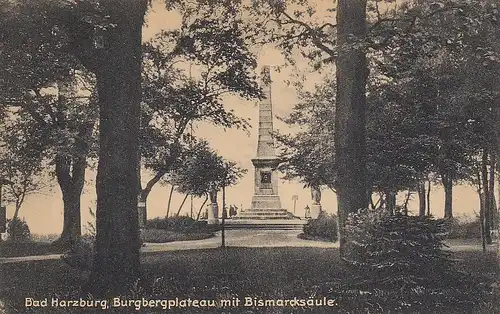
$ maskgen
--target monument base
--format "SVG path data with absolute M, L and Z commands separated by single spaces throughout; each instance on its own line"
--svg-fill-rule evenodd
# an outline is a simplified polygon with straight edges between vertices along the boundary
M 313 205 L 315 204 L 311 205 L 310 211 L 311 219 L 317 219 L 322 210 L 322 209 L 321 205 Z
M 292 214 L 281 208 L 281 204 L 280 200 L 279 195 L 271 194 L 259 194 L 253 196 L 251 209 L 244 210 L 237 214 L 234 218 L 237 219 L 253 219 L 257 220 L 278 219 L 294 219 L 294 216 Z
M 207 224 L 210 225 L 215 225 L 219 224 L 219 219 L 217 218 L 208 218 L 207 220 Z
M 261 209 L 257 210 L 251 209 L 239 212 L 233 219 L 250 219 L 254 220 L 283 219 L 297 219 L 293 215 L 284 209 L 278 209 L 280 210 L 272 209 Z

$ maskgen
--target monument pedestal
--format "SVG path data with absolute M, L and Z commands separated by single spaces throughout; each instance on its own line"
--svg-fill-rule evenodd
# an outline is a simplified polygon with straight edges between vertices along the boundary
M 310 208 L 310 213 L 311 219 L 317 219 L 322 210 L 322 208 L 320 204 L 312 204 Z
M 218 216 L 218 205 L 217 203 L 213 203 L 209 205 L 208 211 L 207 224 L 212 225 L 217 224 L 219 223 Z
M 240 219 L 256 219 L 260 220 L 265 219 L 289 219 L 290 215 L 287 211 L 281 208 L 281 204 L 279 196 L 270 194 L 272 195 L 254 195 L 252 199 L 252 204 L 251 209 L 240 212 L 235 218 Z

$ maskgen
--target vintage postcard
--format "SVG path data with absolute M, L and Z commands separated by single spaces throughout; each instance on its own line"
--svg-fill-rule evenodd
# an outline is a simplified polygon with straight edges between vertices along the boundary
M 0 0 L 0 313 L 499 313 L 499 226 L 500 87 L 500 10 L 494 0 L 209 0 Z

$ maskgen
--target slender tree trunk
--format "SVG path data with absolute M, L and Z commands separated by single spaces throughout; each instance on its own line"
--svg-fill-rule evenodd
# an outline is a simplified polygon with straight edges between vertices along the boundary
M 222 214 L 221 233 L 221 247 L 224 248 L 226 247 L 225 234 L 225 223 L 226 215 L 226 210 L 225 205 L 226 207 L 225 200 L 225 186 L 223 186 L 222 189 Z
M 208 195 L 207 195 L 204 201 L 200 207 L 196 218 L 197 222 L 200 218 L 200 216 L 203 209 L 209 198 Z
M 425 184 L 423 180 L 422 180 L 418 182 L 417 193 L 418 191 L 419 203 L 419 216 L 425 216 L 426 214 L 426 193 Z
M 481 172 L 483 191 L 484 199 L 483 220 L 484 232 L 484 236 L 486 244 L 490 244 L 492 243 L 490 227 L 490 208 L 491 210 L 490 201 L 489 176 L 487 167 L 488 163 L 488 151 L 484 148 L 482 159 Z
M 145 205 L 143 205 L 143 211 L 142 215 L 143 217 L 143 221 L 139 223 L 145 224 L 147 220 L 147 200 L 150 193 L 155 184 L 160 181 L 160 180 L 166 173 L 166 171 L 159 171 L 161 172 L 157 172 L 153 178 L 147 182 L 146 186 L 143 189 L 139 184 L 139 202 Z M 138 162 L 138 175 L 140 179 L 140 162 Z M 140 160 L 140 155 L 138 157 Z
M 369 185 L 368 183 L 367 188 L 367 193 L 366 198 L 367 196 L 366 206 L 368 206 L 372 208 L 372 210 L 374 205 L 373 200 L 373 189 L 370 183 Z
M 396 193 L 391 190 L 387 190 L 385 193 L 386 197 L 386 210 L 391 214 L 389 215 L 393 215 L 395 214 L 396 206 Z
M 17 240 L 17 236 L 16 223 L 11 223 L 10 226 L 10 239 L 12 242 L 16 242 Z M 12 221 L 14 221 L 18 219 L 20 207 L 21 207 L 19 203 L 18 205 L 16 201 L 16 206 Z
M 14 220 L 18 219 L 19 215 L 20 208 L 21 208 L 20 204 L 17 204 L 16 202 L 15 210 L 12 220 Z
M 427 182 L 428 181 L 427 198 L 427 215 L 430 216 L 431 214 L 430 198 L 431 188 L 431 182 L 428 178 Z
M 479 208 L 479 212 L 480 232 L 483 251 L 484 253 L 486 250 L 486 243 L 484 229 L 484 195 L 483 186 L 482 169 L 478 169 L 475 175 L 476 175 L 477 181 L 477 191 L 479 198 L 480 207 Z
M 498 251 L 499 257 L 498 255 L 499 263 L 500 265 L 500 176 L 497 176 L 497 181 L 498 191 L 497 198 L 495 202 L 496 206 L 496 209 L 495 214 L 496 212 L 495 219 L 495 227 L 497 228 L 498 236 Z
M 379 208 L 386 208 L 386 206 L 385 193 L 382 192 L 378 192 L 379 196 L 379 199 L 377 203 L 379 204 Z
M 187 199 L 189 195 L 189 193 L 186 193 L 186 194 L 180 206 L 179 207 L 178 212 L 177 210 L 176 216 L 179 216 L 180 212 L 181 211 L 183 206 L 184 206 L 185 202 Z
M 453 194 L 452 196 L 453 182 L 451 176 L 447 175 L 442 175 L 442 181 L 444 188 L 445 196 L 444 217 L 445 218 L 451 218 L 453 217 L 452 206 Z
M 480 221 L 480 228 L 481 236 L 482 248 L 483 252 L 486 252 L 486 241 L 485 232 L 484 213 L 485 209 L 484 194 L 482 191 L 479 191 L 480 207 L 479 219 Z
M 405 201 L 403 205 L 404 215 L 408 215 L 408 205 L 411 195 L 411 190 L 408 190 L 408 192 L 406 196 Z
M 495 147 L 495 154 L 497 165 L 500 161 L 500 111 L 499 100 L 497 99 L 496 103 L 493 110 L 494 115 L 492 128 L 494 132 L 494 139 L 493 143 Z M 500 203 L 497 209 L 497 218 L 496 225 L 498 232 L 497 244 L 496 249 L 497 261 L 497 265 L 500 266 Z M 499 191 L 499 197 L 498 201 L 500 202 L 500 188 Z M 498 288 L 496 292 L 498 293 Z
M 373 200 L 373 192 L 369 199 L 370 203 L 370 205 L 369 203 L 371 209 L 375 209 L 376 207 L 377 202 L 376 204 Z
M 490 230 L 496 229 L 495 220 L 496 222 L 497 210 L 495 196 L 495 167 L 496 169 L 495 156 L 492 154 L 490 154 L 489 180 L 489 196 L 488 194 L 489 200 L 490 209 L 489 211 L 490 215 L 488 223 L 490 227 Z
M 174 191 L 174 187 L 176 186 L 172 185 L 171 184 L 171 188 L 169 194 L 167 208 L 166 214 L 166 218 L 168 218 L 170 213 L 171 204 L 172 196 Z
M 363 41 L 366 35 L 366 0 L 339 0 L 337 6 L 337 43 L 339 47 L 336 63 L 336 80 L 337 86 L 335 112 L 335 149 L 338 168 L 336 188 L 337 192 L 339 225 L 340 233 L 340 248 L 341 256 L 345 255 L 346 240 L 344 236 L 344 228 L 348 214 L 366 207 L 366 196 L 367 192 L 366 179 L 366 154 L 365 150 L 366 136 L 366 86 L 368 73 L 365 50 L 357 45 L 348 45 L 356 41 Z
M 103 10 L 108 14 L 112 26 L 103 32 L 103 47 L 98 51 L 99 65 L 96 72 L 100 114 L 99 135 L 99 158 L 96 188 L 97 194 L 95 258 L 89 280 L 89 288 L 95 297 L 102 297 L 110 295 L 124 295 L 129 293 L 141 276 L 139 252 L 140 248 L 137 201 L 137 190 L 140 183 L 138 179 L 138 140 L 141 92 L 142 26 L 147 6 L 147 0 L 109 0 L 101 2 Z

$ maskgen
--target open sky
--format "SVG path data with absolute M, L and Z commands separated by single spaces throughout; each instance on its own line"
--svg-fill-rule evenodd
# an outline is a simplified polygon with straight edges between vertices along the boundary
M 225 130 L 209 125 L 195 125 L 195 134 L 206 138 L 219 153 L 227 158 L 238 162 L 240 166 L 249 170 L 246 175 L 237 186 L 227 189 L 227 204 L 232 204 L 240 207 L 249 208 L 253 192 L 253 167 L 250 159 L 256 156 L 258 111 L 257 102 L 243 101 L 237 98 L 228 98 L 226 105 L 228 109 L 234 109 L 240 116 L 251 119 L 252 129 L 249 137 L 245 132 L 237 130 Z M 20 211 L 20 216 L 25 218 L 33 233 L 43 234 L 60 233 L 62 229 L 63 213 L 61 194 L 58 186 L 42 193 L 29 196 Z M 286 116 L 297 102 L 297 94 L 295 89 L 284 82 L 290 78 L 293 70 L 289 68 L 280 72 L 272 71 L 272 99 L 275 116 Z M 160 1 L 154 1 L 153 6 L 148 13 L 143 33 L 145 41 L 155 35 L 154 34 L 163 29 L 176 28 L 180 23 L 180 17 L 175 13 L 166 11 Z M 293 206 L 292 195 L 298 195 L 296 214 L 303 216 L 305 206 L 311 203 L 310 191 L 297 182 L 281 182 L 279 189 L 283 207 L 293 212 Z M 455 186 L 454 191 L 454 214 L 471 214 L 478 211 L 479 200 L 472 187 L 465 186 Z M 170 187 L 157 185 L 152 191 L 148 200 L 148 218 L 165 216 L 168 194 Z M 82 213 L 83 225 L 92 220 L 90 213 L 90 208 L 95 209 L 95 171 L 88 171 L 87 181 L 82 198 Z M 269 46 L 258 50 L 258 70 L 265 65 L 275 66 L 284 64 L 284 60 L 279 51 Z M 443 216 L 444 196 L 443 188 L 435 187 L 431 194 L 431 204 L 433 213 L 437 216 Z M 336 212 L 336 197 L 331 191 L 324 191 L 322 200 L 323 208 L 328 212 Z M 321 76 L 308 72 L 308 66 L 305 60 L 299 60 L 297 67 L 307 75 L 307 83 L 312 86 L 320 81 Z M 172 210 L 176 211 L 184 196 L 175 194 L 172 203 Z M 275 128 L 286 132 L 288 127 L 275 118 Z M 203 200 L 194 199 L 193 204 L 194 211 L 197 211 Z M 183 208 L 183 213 L 187 213 L 191 210 L 189 198 Z M 419 202 L 415 199 L 410 204 L 410 208 L 416 208 Z M 8 218 L 13 215 L 13 207 L 8 205 Z M 318 0 L 318 7 L 332 1 Z M 147 179 L 147 174 L 143 174 L 143 179 Z

